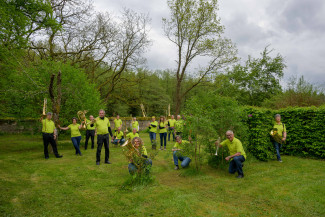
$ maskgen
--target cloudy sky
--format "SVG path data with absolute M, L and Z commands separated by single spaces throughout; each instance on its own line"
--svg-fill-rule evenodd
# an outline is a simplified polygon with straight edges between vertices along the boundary
M 275 56 L 278 52 L 284 57 L 287 65 L 284 81 L 293 76 L 299 76 L 304 75 L 305 79 L 310 82 L 325 87 L 325 0 L 320 0 L 219 0 L 219 14 L 222 24 L 226 27 L 225 36 L 229 38 L 236 44 L 238 51 L 238 55 L 244 63 L 248 55 L 255 57 L 259 57 L 260 52 L 268 45 L 274 50 L 272 54 Z M 95 9 L 99 11 L 106 11 L 115 15 L 119 15 L 123 8 L 129 8 L 137 12 L 149 14 L 152 20 L 151 25 L 150 37 L 153 42 L 149 52 L 145 54 L 147 61 L 147 67 L 150 69 L 170 69 L 175 67 L 175 63 L 176 51 L 174 46 L 164 35 L 162 28 L 162 17 L 168 18 L 169 14 L 169 10 L 167 6 L 167 0 L 94 0 Z

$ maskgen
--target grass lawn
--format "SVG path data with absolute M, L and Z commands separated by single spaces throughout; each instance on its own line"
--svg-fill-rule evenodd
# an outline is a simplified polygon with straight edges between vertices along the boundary
M 234 175 L 228 174 L 227 169 L 215 169 L 204 165 L 200 174 L 193 173 L 193 166 L 184 170 L 175 171 L 172 161 L 172 151 L 161 151 L 153 161 L 152 173 L 155 179 L 153 183 L 148 186 L 139 186 L 126 190 L 121 187 L 130 176 L 127 169 L 128 162 L 123 155 L 121 148 L 110 147 L 110 157 L 111 165 L 103 164 L 104 154 L 104 148 L 102 152 L 102 162 L 100 166 L 95 165 L 95 149 L 82 150 L 83 156 L 75 156 L 72 144 L 68 138 L 60 140 L 58 147 L 59 153 L 65 156 L 60 159 L 55 159 L 52 153 L 49 160 L 44 160 L 41 136 L 11 135 L 1 135 L 0 143 L 0 216 L 325 216 L 325 161 L 283 156 L 283 164 L 276 161 L 262 162 L 249 159 L 244 166 L 245 178 L 238 180 Z M 148 134 L 140 134 L 149 145 Z M 170 142 L 168 146 L 168 150 L 174 145 Z M 80 143 L 84 144 L 84 137 Z M 148 144 L 146 149 L 151 150 Z

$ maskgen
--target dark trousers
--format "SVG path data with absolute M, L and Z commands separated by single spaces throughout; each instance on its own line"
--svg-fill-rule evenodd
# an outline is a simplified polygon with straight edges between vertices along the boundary
M 165 149 L 166 147 L 167 133 L 167 132 L 163 133 L 160 133 L 160 144 L 162 149 L 163 145 L 164 144 Z
M 92 145 L 91 146 L 92 150 L 94 147 L 94 142 L 95 130 L 86 130 L 86 135 L 85 146 L 85 150 L 87 149 L 88 143 L 89 138 L 91 138 Z
M 229 168 L 229 173 L 233 174 L 234 173 L 237 171 L 238 173 L 238 175 L 244 175 L 243 172 L 242 168 L 242 164 L 245 160 L 245 157 L 241 155 L 239 156 L 234 157 L 232 161 L 230 161 Z
M 81 136 L 77 136 L 79 137 L 71 137 L 71 140 L 76 151 L 76 155 L 82 155 L 80 150 L 80 146 Z
M 174 127 L 169 127 L 168 134 L 168 141 L 170 141 L 170 134 L 174 135 L 173 136 L 173 141 L 175 141 L 175 138 Z
M 105 162 L 109 161 L 109 134 L 105 134 L 103 135 L 97 135 L 97 146 L 98 144 L 97 149 L 96 158 L 96 162 L 100 162 L 101 150 L 104 143 L 105 153 Z
M 50 143 L 52 147 L 54 155 L 57 156 L 59 155 L 57 150 L 57 146 L 55 140 L 54 141 L 54 136 L 53 132 L 52 134 L 47 133 L 43 133 L 43 137 L 44 151 L 45 158 L 49 158 L 48 149 L 48 144 Z

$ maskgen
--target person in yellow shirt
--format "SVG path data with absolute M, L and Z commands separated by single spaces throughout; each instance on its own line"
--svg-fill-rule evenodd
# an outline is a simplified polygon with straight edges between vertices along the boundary
M 170 141 L 170 135 L 171 133 L 173 137 L 173 141 L 175 141 L 175 126 L 176 120 L 174 119 L 174 115 L 172 115 L 170 119 L 168 121 L 168 127 L 169 125 L 168 132 L 168 141 Z
M 242 144 L 240 140 L 234 137 L 234 135 L 233 131 L 229 130 L 226 133 L 226 135 L 227 139 L 219 144 L 218 140 L 217 142 L 216 140 L 216 146 L 222 147 L 226 145 L 228 147 L 230 155 L 225 158 L 226 161 L 230 161 L 229 166 L 229 173 L 234 174 L 237 170 L 238 175 L 237 178 L 242 178 L 244 177 L 243 168 L 242 170 L 243 164 L 243 163 L 246 159 L 246 154 L 243 148 Z
M 57 148 L 56 141 L 55 143 L 57 133 L 54 122 L 50 119 L 52 119 L 52 113 L 50 112 L 48 112 L 46 117 L 45 119 L 41 118 L 42 128 L 42 133 L 44 149 L 44 153 L 45 159 L 47 159 L 49 158 L 48 147 L 49 143 L 51 144 L 53 151 L 53 152 L 57 159 L 58 158 L 62 158 L 63 156 L 58 154 Z
M 281 144 L 278 142 L 274 140 L 272 141 L 275 149 L 276 151 L 277 156 L 277 160 L 282 163 L 282 160 L 280 154 L 280 150 L 282 146 L 282 145 L 286 140 L 287 134 L 285 125 L 281 122 L 281 116 L 280 114 L 276 114 L 275 117 L 275 123 L 273 127 L 273 129 L 276 129 L 277 133 L 281 139 L 282 140 Z
M 91 149 L 94 149 L 94 144 L 95 130 L 95 126 L 94 119 L 93 115 L 90 115 L 89 117 L 89 121 L 87 118 L 86 123 L 86 135 L 85 146 L 85 150 L 87 150 L 89 138 L 91 138 L 92 146 L 91 144 Z
M 160 116 L 158 127 L 159 127 L 160 143 L 160 150 L 165 150 L 166 150 L 167 138 L 167 134 L 168 122 L 166 121 L 164 116 Z M 164 146 L 164 149 L 163 148 Z
M 117 114 L 116 119 L 114 119 L 114 127 L 115 133 L 120 126 L 122 129 L 122 119 L 121 121 L 119 114 L 118 116 Z
M 188 167 L 191 161 L 192 160 L 188 157 L 186 156 L 182 156 L 184 155 L 183 152 L 185 148 L 186 144 L 187 146 L 189 142 L 185 140 L 182 140 L 181 136 L 177 135 L 176 138 L 176 142 L 172 150 L 173 152 L 173 157 L 175 168 L 173 169 L 177 170 L 179 169 L 178 162 L 178 160 L 182 161 L 181 165 L 183 169 L 184 168 Z M 189 139 L 191 139 L 190 137 Z
M 139 131 L 139 124 L 137 120 L 136 121 L 136 117 L 133 117 L 131 124 L 131 129 L 132 129 L 136 128 L 137 130 L 138 133 Z
M 185 124 L 183 120 L 182 120 L 180 115 L 177 115 L 177 121 L 175 123 L 175 133 L 176 135 L 180 135 L 181 136 L 183 132 L 183 129 Z
M 125 142 L 124 135 L 125 134 L 121 131 L 121 127 L 120 126 L 116 132 L 114 132 L 113 140 L 113 144 L 118 145 L 120 144 L 121 145 Z
M 144 162 L 142 166 L 144 170 L 145 174 L 149 174 L 152 164 L 152 160 L 148 158 L 148 156 L 146 148 L 143 143 L 142 139 L 138 137 L 134 137 L 132 140 L 132 144 L 138 152 L 142 157 L 144 161 Z M 137 172 L 140 165 L 136 165 L 131 159 L 131 161 L 128 166 L 129 173 L 132 175 L 136 173 Z
M 148 125 L 149 129 L 149 133 L 150 139 L 152 145 L 152 149 L 155 150 L 156 148 L 156 135 L 157 131 L 158 123 L 155 119 L 155 116 L 152 116 L 152 120 L 151 121 Z
M 96 161 L 96 165 L 100 165 L 100 162 L 101 150 L 104 143 L 105 153 L 105 163 L 107 164 L 111 164 L 111 162 L 109 160 L 109 133 L 112 138 L 113 135 L 110 126 L 109 118 L 105 117 L 105 112 L 102 108 L 100 111 L 99 109 L 99 117 L 96 118 L 95 128 L 96 126 L 95 132 L 95 136 L 97 135 L 97 145 Z
M 76 153 L 76 155 L 78 155 L 82 156 L 82 154 L 80 150 L 80 148 L 81 134 L 79 130 L 82 128 L 82 124 L 77 124 L 77 118 L 73 117 L 72 120 L 72 124 L 66 127 L 60 127 L 60 124 L 59 127 L 62 130 L 71 130 L 71 140 L 75 149 Z
M 137 132 L 137 128 L 133 128 L 132 131 L 133 132 L 128 133 L 126 136 L 127 139 L 131 139 L 131 140 L 136 137 L 139 137 L 139 134 Z M 125 131 L 124 133 L 126 133 Z

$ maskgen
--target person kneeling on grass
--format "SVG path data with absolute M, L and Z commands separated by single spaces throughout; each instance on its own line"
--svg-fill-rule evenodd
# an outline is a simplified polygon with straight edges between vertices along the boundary
M 119 127 L 116 132 L 114 132 L 113 136 L 114 134 L 112 141 L 113 139 L 113 144 L 117 145 L 121 144 L 120 145 L 124 143 L 125 141 L 124 137 L 124 133 L 121 131 L 121 127 Z
M 136 137 L 132 139 L 132 144 L 137 152 L 133 158 L 130 162 L 128 166 L 129 173 L 132 175 L 140 171 L 137 171 L 140 169 L 146 173 L 144 174 L 149 174 L 151 166 L 152 166 L 152 160 L 148 158 L 147 150 L 146 149 L 141 138 L 137 137 Z M 138 159 L 133 159 L 136 158 Z
M 191 161 L 192 160 L 188 157 L 182 155 L 182 151 L 183 151 L 185 147 L 189 142 L 185 140 L 182 140 L 181 136 L 177 135 L 176 138 L 176 142 L 172 150 L 173 152 L 173 158 L 175 166 L 175 170 L 178 170 L 179 168 L 178 164 L 178 160 L 182 161 L 181 166 L 184 168 L 188 167 Z
M 221 147 L 225 145 L 228 147 L 230 155 L 225 158 L 225 160 L 230 161 L 229 166 L 229 173 L 234 174 L 237 170 L 238 175 L 237 178 L 242 178 L 244 177 L 243 168 L 242 170 L 243 164 L 243 163 L 246 159 L 246 155 L 241 142 L 240 140 L 234 137 L 234 135 L 233 131 L 229 130 L 226 133 L 226 135 L 227 139 L 219 144 L 217 140 L 215 144 Z

